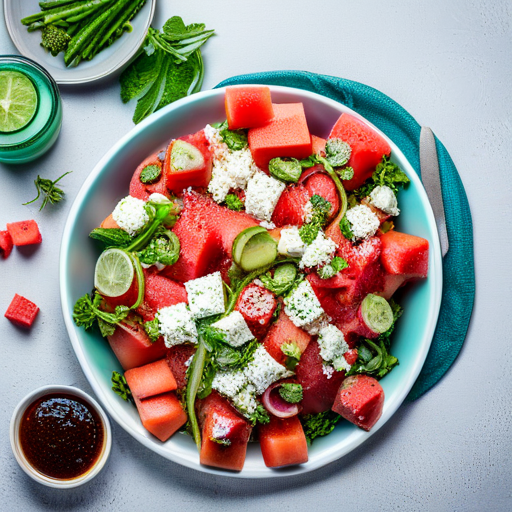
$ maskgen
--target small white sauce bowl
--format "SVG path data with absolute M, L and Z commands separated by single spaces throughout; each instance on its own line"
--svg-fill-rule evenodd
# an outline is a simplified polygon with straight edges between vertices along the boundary
M 15 457 L 21 468 L 26 474 L 36 481 L 47 486 L 55 488 L 72 488 L 77 487 L 86 483 L 93 479 L 101 470 L 104 466 L 110 454 L 112 442 L 112 434 L 109 420 L 106 414 L 99 404 L 90 396 L 81 390 L 71 386 L 55 385 L 47 385 L 34 390 L 22 399 L 15 409 L 12 416 L 10 424 L 10 437 L 11 447 Z M 50 477 L 43 474 L 33 467 L 27 459 L 22 449 L 20 441 L 20 425 L 23 415 L 29 406 L 40 397 L 52 394 L 65 394 L 79 398 L 83 400 L 95 410 L 102 422 L 104 434 L 103 445 L 101 452 L 93 466 L 85 473 L 75 478 L 69 479 L 59 479 Z

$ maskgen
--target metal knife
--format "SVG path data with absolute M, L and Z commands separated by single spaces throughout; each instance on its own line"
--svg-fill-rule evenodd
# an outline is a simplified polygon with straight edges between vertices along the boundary
M 449 250 L 449 244 L 447 230 L 445 213 L 441 187 L 439 163 L 434 134 L 429 127 L 422 127 L 420 137 L 420 161 L 422 181 L 433 210 L 441 245 L 442 254 L 443 258 Z

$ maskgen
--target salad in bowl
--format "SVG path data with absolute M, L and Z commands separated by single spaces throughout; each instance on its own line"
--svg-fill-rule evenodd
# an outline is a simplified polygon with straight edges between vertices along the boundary
M 321 105 L 310 118 L 311 103 L 280 101 L 279 89 L 262 86 L 238 86 L 215 92 L 215 105 L 204 125 L 187 132 L 187 124 L 174 121 L 173 132 L 136 164 L 116 178 L 116 198 L 90 228 L 87 253 L 95 255 L 88 277 L 83 271 L 80 281 L 90 280 L 78 295 L 65 286 L 65 316 L 79 358 L 106 399 L 152 448 L 192 467 L 246 473 L 246 459 L 267 477 L 274 468 L 290 467 L 292 472 L 317 467 L 315 445 L 345 436 L 344 452 L 360 443 L 396 409 L 417 376 L 430 342 L 440 301 L 438 239 L 420 223 L 418 230 L 397 229 L 411 202 L 403 201 L 411 188 L 422 194 L 410 169 L 399 164 L 407 161 L 384 135 L 342 105 L 327 130 Z M 431 317 L 418 322 L 420 344 L 395 350 L 394 330 L 400 331 L 403 308 L 401 289 L 405 286 L 421 291 L 412 307 Z M 86 344 L 92 340 L 108 358 L 97 358 L 92 370 Z M 77 256 L 68 245 L 69 227 L 64 238 L 65 271 Z M 386 380 L 392 382 L 392 406 L 387 406 Z M 401 352 L 405 352 L 406 373 L 392 380 L 403 364 Z M 91 177 L 84 187 L 94 187 L 99 177 Z M 69 222 L 76 222 L 80 212 L 74 211 Z M 194 441 L 200 458 L 191 450 Z

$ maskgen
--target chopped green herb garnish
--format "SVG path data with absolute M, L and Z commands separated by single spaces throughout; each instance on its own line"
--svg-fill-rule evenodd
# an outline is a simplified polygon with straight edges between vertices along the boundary
M 297 403 L 301 401 L 303 397 L 303 389 L 301 384 L 293 383 L 283 383 L 279 388 L 279 394 L 286 402 L 291 403 Z
M 244 203 L 240 200 L 238 196 L 234 194 L 228 194 L 225 199 L 226 206 L 231 210 L 236 211 L 240 211 L 244 208 Z
M 358 198 L 363 198 L 369 196 L 375 187 L 380 186 L 388 186 L 397 195 L 399 188 L 405 188 L 409 185 L 410 181 L 406 174 L 402 171 L 398 165 L 390 161 L 389 157 L 384 155 L 381 161 L 376 168 L 370 179 L 362 186 L 353 192 Z
M 169 230 L 160 228 L 155 234 L 146 247 L 138 255 L 141 262 L 147 265 L 153 265 L 157 263 L 167 266 L 173 265 L 178 260 L 180 252 L 180 243 L 176 234 Z
M 283 354 L 287 356 L 285 363 L 286 368 L 291 371 L 294 371 L 301 358 L 301 352 L 298 346 L 295 342 L 288 342 L 290 343 L 285 343 L 281 345 L 281 350 Z
M 349 220 L 347 219 L 345 215 L 341 220 L 339 224 L 340 230 L 344 237 L 348 240 L 352 240 L 354 237 L 354 235 L 352 231 L 352 227 Z
M 155 343 L 158 339 L 160 337 L 160 333 L 159 328 L 160 328 L 160 324 L 157 318 L 153 319 L 154 320 L 144 322 L 143 326 L 145 331 L 149 338 L 152 343 Z
M 313 212 L 310 221 L 302 226 L 299 230 L 299 234 L 304 243 L 311 244 L 316 238 L 319 232 L 327 221 L 331 207 L 331 203 L 319 195 L 315 194 L 309 199 L 313 207 Z
M 112 390 L 124 400 L 130 402 L 134 402 L 132 394 L 125 377 L 118 372 L 117 371 L 113 371 L 111 379 L 112 385 Z
M 315 438 L 325 436 L 332 432 L 332 431 L 341 418 L 338 414 L 330 410 L 317 414 L 306 415 L 300 418 L 301 420 L 304 432 L 308 445 L 310 445 Z
M 276 267 L 273 278 L 270 272 L 267 273 L 260 276 L 260 280 L 266 288 L 277 295 L 277 296 L 282 295 L 288 291 L 294 284 L 297 276 L 297 270 L 295 264 L 288 263 Z
M 223 142 L 227 145 L 230 150 L 234 151 L 238 151 L 243 149 L 248 146 L 247 132 L 244 130 L 229 130 L 227 120 L 219 126 L 219 134 Z
M 334 257 L 330 263 L 318 269 L 318 274 L 321 279 L 328 279 L 334 276 L 339 272 L 349 266 L 347 261 L 340 257 Z
M 150 184 L 155 182 L 159 179 L 162 172 L 161 166 L 157 165 L 147 165 L 141 172 L 139 178 L 142 183 L 146 184 Z
M 47 179 L 42 178 L 38 175 L 34 182 L 37 190 L 37 196 L 32 200 L 22 204 L 27 205 L 33 203 L 38 200 L 41 194 L 43 194 L 44 198 L 40 208 L 40 212 L 50 201 L 51 204 L 55 204 L 61 201 L 65 194 L 62 189 L 56 187 L 56 184 L 65 176 L 71 173 L 73 171 L 69 171 L 60 176 L 59 178 L 54 181 Z

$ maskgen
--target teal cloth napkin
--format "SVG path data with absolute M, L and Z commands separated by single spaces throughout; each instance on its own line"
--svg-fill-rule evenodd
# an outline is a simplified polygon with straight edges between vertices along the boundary
M 469 206 L 463 185 L 454 163 L 442 143 L 436 139 L 450 250 L 443 261 L 443 291 L 440 315 L 430 350 L 423 368 L 407 399 L 414 401 L 435 385 L 450 368 L 460 351 L 466 335 L 473 307 L 475 291 L 472 220 Z M 421 177 L 419 159 L 419 143 L 421 127 L 405 109 L 386 95 L 366 85 L 342 78 L 299 71 L 274 71 L 232 77 L 220 83 L 217 87 L 240 84 L 253 83 L 294 87 L 314 92 L 335 100 L 356 111 L 375 125 L 393 140 L 405 155 L 417 173 Z

